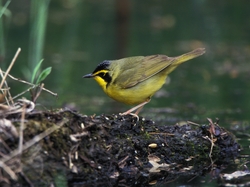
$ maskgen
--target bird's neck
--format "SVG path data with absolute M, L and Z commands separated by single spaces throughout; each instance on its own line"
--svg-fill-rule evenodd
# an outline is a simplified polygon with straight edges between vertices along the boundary
M 107 86 L 108 83 L 102 78 L 98 76 L 94 77 L 94 78 L 99 85 L 101 86 L 104 91 L 105 92 L 106 92 Z

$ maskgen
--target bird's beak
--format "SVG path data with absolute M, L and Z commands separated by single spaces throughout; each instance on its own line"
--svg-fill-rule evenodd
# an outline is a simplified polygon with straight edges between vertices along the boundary
M 85 75 L 81 78 L 93 78 L 94 76 L 91 72 L 90 74 Z

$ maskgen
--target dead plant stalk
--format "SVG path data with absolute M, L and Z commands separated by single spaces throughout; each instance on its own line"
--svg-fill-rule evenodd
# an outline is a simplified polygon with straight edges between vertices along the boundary
M 9 73 L 16 60 L 18 56 L 21 51 L 21 48 L 18 48 L 18 49 L 9 66 L 2 80 L 0 85 L 0 89 L 1 89 L 4 83 L 6 78 L 7 78 L 7 76 Z

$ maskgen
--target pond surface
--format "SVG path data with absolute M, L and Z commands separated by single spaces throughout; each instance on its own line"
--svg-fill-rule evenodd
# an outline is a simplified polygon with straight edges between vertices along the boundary
M 36 102 L 43 107 L 49 109 L 65 106 L 72 107 L 84 114 L 91 115 L 109 114 L 123 112 L 131 107 L 116 102 L 106 96 L 94 80 L 82 79 L 82 76 L 93 71 L 98 64 L 104 60 L 110 60 L 132 56 L 159 54 L 165 54 L 169 56 L 177 56 L 200 47 L 206 48 L 205 54 L 182 65 L 172 72 L 161 90 L 155 94 L 150 103 L 146 105 L 140 115 L 154 120 L 165 125 L 172 125 L 178 122 L 189 120 L 198 123 L 208 123 L 207 118 L 215 119 L 219 117 L 220 125 L 235 133 L 243 148 L 242 154 L 249 155 L 250 98 L 250 1 L 238 0 L 240 1 L 227 0 L 217 1 L 213 0 L 167 1 L 158 0 L 154 1 L 110 1 L 90 0 L 62 1 L 58 0 L 50 2 L 49 6 L 43 55 L 44 60 L 43 67 L 52 66 L 52 72 L 44 82 L 46 88 L 58 94 L 58 99 L 44 92 Z M 6 51 L 3 66 L 7 67 L 18 47 L 23 49 L 10 73 L 14 76 L 25 79 L 25 69 L 32 67 L 28 61 L 30 34 L 30 1 L 18 2 L 13 1 L 9 6 L 12 16 L 5 25 L 6 41 L 5 39 Z M 193 186 L 215 186 L 219 184 L 207 174 L 202 178 L 198 177 L 190 182 L 185 182 L 190 179 L 181 179 L 174 182 L 172 186 L 180 186 L 184 185 Z M 26 89 L 25 85 L 10 80 L 11 93 L 15 95 Z M 234 172 L 237 167 L 233 166 L 227 172 Z M 244 170 L 243 166 L 239 165 L 237 170 Z M 25 96 L 29 99 L 29 93 Z M 250 167 L 246 160 L 246 166 Z

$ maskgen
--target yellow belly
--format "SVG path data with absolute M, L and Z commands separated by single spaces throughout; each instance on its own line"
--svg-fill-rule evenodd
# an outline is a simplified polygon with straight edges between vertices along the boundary
M 107 95 L 117 101 L 120 102 L 131 105 L 136 105 L 148 100 L 149 99 L 153 96 L 155 92 L 159 90 L 165 82 L 166 76 L 158 77 L 160 76 L 154 76 L 156 77 L 152 77 L 130 88 L 124 89 L 121 88 L 116 85 L 109 85 L 106 90 L 104 90 Z

